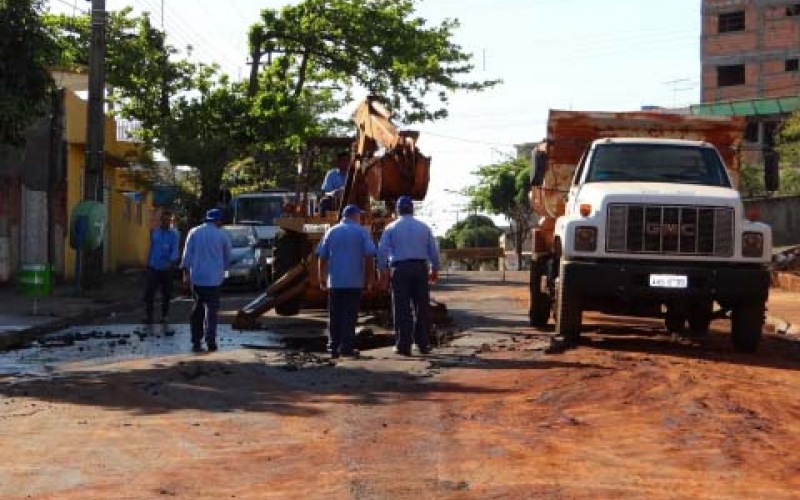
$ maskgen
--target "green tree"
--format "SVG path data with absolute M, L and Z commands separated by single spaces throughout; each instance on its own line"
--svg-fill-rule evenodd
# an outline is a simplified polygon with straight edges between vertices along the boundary
M 489 217 L 477 214 L 473 214 L 463 220 L 458 222 L 447 231 L 443 239 L 448 245 L 452 244 L 456 248 L 484 248 L 497 247 L 499 238 L 502 232 Z M 481 261 L 476 259 L 459 259 L 466 265 L 468 270 L 474 270 L 479 266 Z M 446 248 L 440 246 L 440 250 Z
M 42 20 L 43 0 L 0 0 L 0 82 L 0 146 L 9 146 L 15 148 L 24 145 L 24 135 L 26 128 L 47 111 L 53 86 L 53 82 L 48 69 L 57 59 L 58 49 Z
M 781 185 L 780 194 L 800 194 L 800 112 L 795 112 L 786 120 L 779 130 L 776 149 L 780 156 L 781 169 L 780 176 Z
M 227 166 L 241 155 L 247 144 L 248 101 L 242 94 L 241 89 L 228 81 L 227 77 L 218 75 L 214 68 L 207 67 L 197 75 L 197 89 L 194 95 L 182 95 L 173 101 L 170 114 L 163 123 L 162 137 L 158 143 L 172 163 L 190 165 L 198 169 L 201 188 L 200 203 L 205 209 L 216 205 L 223 174 Z
M 252 26 L 249 35 L 252 64 L 248 93 L 255 96 L 260 89 L 281 89 L 291 104 L 310 83 L 326 82 L 330 86 L 346 91 L 355 85 L 383 98 L 390 107 L 408 123 L 445 117 L 449 92 L 459 90 L 480 90 L 496 85 L 496 81 L 469 81 L 464 79 L 472 70 L 471 56 L 452 41 L 453 32 L 458 26 L 457 20 L 446 20 L 432 27 L 415 13 L 416 0 L 304 0 L 297 4 L 277 9 L 264 9 L 260 22 Z
M 528 161 L 521 159 L 516 159 L 505 162 L 481 167 L 476 173 L 479 183 L 467 189 L 467 193 L 471 198 L 471 204 L 474 208 L 498 215 L 503 215 L 509 224 L 511 236 L 517 256 L 518 262 L 522 263 L 522 251 L 524 241 L 530 236 L 533 220 L 533 216 L 529 201 L 529 195 L 530 183 L 529 179 L 530 165 Z

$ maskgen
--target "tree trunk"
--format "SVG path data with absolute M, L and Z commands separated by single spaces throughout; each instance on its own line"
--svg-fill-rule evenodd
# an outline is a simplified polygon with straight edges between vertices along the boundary
M 201 187 L 200 206 L 202 210 L 208 210 L 217 207 L 222 179 L 224 169 L 214 166 L 202 168 L 200 177 L 201 183 Z
M 259 89 L 259 85 L 258 80 L 262 54 L 261 47 L 253 47 L 251 54 L 251 66 L 249 80 L 248 97 L 254 97 Z

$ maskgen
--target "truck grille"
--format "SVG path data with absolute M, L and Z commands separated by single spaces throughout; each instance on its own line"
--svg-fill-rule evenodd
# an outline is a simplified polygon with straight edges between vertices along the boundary
M 608 222 L 606 238 L 606 250 L 611 253 L 633 253 L 730 257 L 734 251 L 734 212 L 732 208 L 631 204 L 610 204 L 608 210 Z

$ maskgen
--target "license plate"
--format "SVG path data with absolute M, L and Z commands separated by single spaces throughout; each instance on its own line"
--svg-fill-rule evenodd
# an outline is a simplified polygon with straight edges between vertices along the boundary
M 688 277 L 680 275 L 650 275 L 650 287 L 656 288 L 660 288 L 683 289 L 688 288 Z

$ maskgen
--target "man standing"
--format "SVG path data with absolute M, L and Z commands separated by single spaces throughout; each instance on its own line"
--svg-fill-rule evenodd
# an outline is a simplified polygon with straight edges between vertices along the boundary
M 399 218 L 387 226 L 380 240 L 378 254 L 381 273 L 381 285 L 386 286 L 391 282 L 394 322 L 396 335 L 395 352 L 407 356 L 411 356 L 412 338 L 422 355 L 430 353 L 428 333 L 429 311 L 429 284 L 435 283 L 438 279 L 439 259 L 437 245 L 431 229 L 413 216 L 414 209 L 412 198 L 402 195 L 395 203 Z
M 343 151 L 337 155 L 335 166 L 326 173 L 321 189 L 325 193 L 320 203 L 320 211 L 324 216 L 326 212 L 332 210 L 338 205 L 337 200 L 341 199 L 346 184 L 348 172 L 350 164 L 350 156 L 349 152 Z
M 341 356 L 358 357 L 358 352 L 355 348 L 355 329 L 362 291 L 364 287 L 371 290 L 375 277 L 375 246 L 367 230 L 361 226 L 361 209 L 353 204 L 344 208 L 342 221 L 327 231 L 316 251 L 318 258 L 318 279 L 320 288 L 328 293 L 330 347 L 333 359 Z
M 177 231 L 172 226 L 172 214 L 168 211 L 164 211 L 161 215 L 159 228 L 151 230 L 150 237 L 150 245 L 148 258 L 147 281 L 144 297 L 146 311 L 145 324 L 153 323 L 153 310 L 156 291 L 160 289 L 161 297 L 161 323 L 167 322 L 172 292 L 173 276 L 172 272 L 179 259 L 179 237 Z
M 217 351 L 216 334 L 220 301 L 220 288 L 231 260 L 232 243 L 228 234 L 221 229 L 223 214 L 219 208 L 207 211 L 205 223 L 192 229 L 188 234 L 183 256 L 184 283 L 191 287 L 195 303 L 190 318 L 192 348 L 193 352 L 202 352 L 202 341 L 204 337 L 209 351 Z

